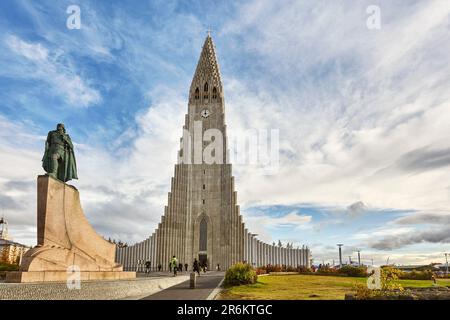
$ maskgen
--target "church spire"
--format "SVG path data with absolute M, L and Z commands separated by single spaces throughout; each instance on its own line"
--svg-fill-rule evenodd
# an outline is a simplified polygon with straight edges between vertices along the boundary
M 205 40 L 192 82 L 190 90 L 190 95 L 191 99 L 202 99 L 205 94 L 203 93 L 207 92 L 210 98 L 213 90 L 217 96 L 221 95 L 222 89 L 222 85 L 219 65 L 216 56 L 215 47 L 211 36 L 209 32 Z

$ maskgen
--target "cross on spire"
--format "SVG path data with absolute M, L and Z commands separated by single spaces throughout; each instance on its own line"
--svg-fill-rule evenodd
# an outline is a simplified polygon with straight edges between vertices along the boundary
M 208 36 L 211 36 L 212 29 L 211 26 L 208 26 L 208 27 L 207 31 L 206 29 Z

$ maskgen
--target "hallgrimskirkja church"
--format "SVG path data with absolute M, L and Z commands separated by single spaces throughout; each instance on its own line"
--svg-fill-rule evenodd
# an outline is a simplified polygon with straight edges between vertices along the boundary
M 198 150 L 207 151 L 208 145 L 203 136 L 190 142 L 189 135 L 183 134 L 174 175 L 171 181 L 171 190 L 168 195 L 168 202 L 158 227 L 151 236 L 142 242 L 126 247 L 116 247 L 116 261 L 124 266 L 124 270 L 137 271 L 146 261 L 150 261 L 153 271 L 160 264 L 165 271 L 173 254 L 181 264 L 187 263 L 190 267 L 195 258 L 212 270 L 219 265 L 223 271 L 235 263 L 245 261 L 256 267 L 265 265 L 310 266 L 310 250 L 305 246 L 297 248 L 267 244 L 261 241 L 246 228 L 237 203 L 237 197 L 231 163 L 227 161 L 227 147 L 224 100 L 224 94 L 219 67 L 212 38 L 209 34 L 204 43 L 200 57 L 192 82 L 189 93 L 188 111 L 182 131 L 196 134 L 200 127 L 200 135 L 212 130 L 222 136 L 220 147 L 213 151 L 214 159 L 213 163 L 207 161 Z

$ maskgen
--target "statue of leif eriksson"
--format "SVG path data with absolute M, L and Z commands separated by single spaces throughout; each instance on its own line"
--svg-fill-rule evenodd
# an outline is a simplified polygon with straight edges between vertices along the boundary
M 61 181 L 66 182 L 72 179 L 78 179 L 77 174 L 76 162 L 74 152 L 74 148 L 70 137 L 65 130 L 64 124 L 60 123 L 55 130 L 49 132 L 47 137 L 44 156 L 42 160 L 44 169 L 48 175 Z

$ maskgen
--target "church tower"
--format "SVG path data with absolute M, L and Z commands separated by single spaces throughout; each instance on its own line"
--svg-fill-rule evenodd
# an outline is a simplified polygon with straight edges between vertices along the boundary
M 227 149 L 223 89 L 219 67 L 212 38 L 209 34 L 204 43 L 190 88 L 189 95 L 188 112 L 185 117 L 178 164 L 176 165 L 165 213 L 157 232 L 159 247 L 158 260 L 166 262 L 175 254 L 181 263 L 192 262 L 195 258 L 210 267 L 219 265 L 226 268 L 235 262 L 243 260 L 243 242 L 238 240 L 243 238 L 244 227 L 236 200 L 236 193 L 234 189 L 234 179 L 231 172 L 231 165 L 226 162 Z
M 192 265 L 194 258 L 206 264 L 210 270 L 220 266 L 221 270 L 225 270 L 237 262 L 246 261 L 255 267 L 270 264 L 286 265 L 295 267 L 302 266 L 309 267 L 310 259 L 309 249 L 305 246 L 295 249 L 291 246 L 285 248 L 264 243 L 246 229 L 238 205 L 231 165 L 227 160 L 228 153 L 225 114 L 224 92 L 218 63 L 212 38 L 208 35 L 203 45 L 201 53 L 189 91 L 188 111 L 186 115 L 174 176 L 171 181 L 171 190 L 168 195 L 168 202 L 158 227 L 153 234 L 143 241 L 128 247 L 118 247 L 116 253 L 116 260 L 124 266 L 124 270 L 143 271 L 145 261 L 150 261 L 153 271 L 161 264 L 162 270 L 167 270 L 171 258 L 174 254 L 180 263 Z

